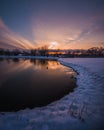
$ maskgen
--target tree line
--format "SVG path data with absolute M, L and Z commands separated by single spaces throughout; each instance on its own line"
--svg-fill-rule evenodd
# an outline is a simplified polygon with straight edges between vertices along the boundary
M 50 56 L 65 57 L 104 57 L 104 48 L 102 47 L 93 47 L 86 50 L 79 49 L 73 50 L 69 49 L 65 50 L 59 50 L 61 49 L 54 50 L 56 49 L 52 50 L 50 48 L 50 50 L 45 46 L 37 49 L 26 50 L 22 50 L 16 49 L 12 50 L 6 49 L 6 50 L 2 48 L 0 48 L 0 55 L 12 56 L 16 56 L 20 55 L 25 56 Z

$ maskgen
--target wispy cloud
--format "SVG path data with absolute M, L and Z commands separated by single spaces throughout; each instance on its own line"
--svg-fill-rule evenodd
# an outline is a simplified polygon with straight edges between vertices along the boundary
M 100 16 L 96 17 L 98 16 L 94 17 L 90 18 L 90 19 L 87 24 L 87 26 L 83 27 L 85 28 L 80 29 L 79 33 L 76 33 L 75 31 L 75 35 L 71 36 L 69 33 L 69 37 L 67 34 L 67 37 L 64 39 L 65 43 L 70 45 L 71 44 L 81 42 L 83 41 L 84 44 L 84 41 L 90 42 L 88 41 L 93 42 L 97 41 L 95 42 L 97 43 L 98 42 L 99 45 L 99 42 L 104 42 L 104 36 L 103 38 L 104 32 L 104 17 Z
M 47 45 L 45 46 L 49 47 L 56 48 L 56 47 L 62 49 L 67 48 L 71 48 L 69 47 L 75 48 L 76 46 L 74 45 L 77 45 L 77 47 L 82 48 L 88 44 L 92 46 L 96 45 L 100 45 L 103 46 L 104 40 L 104 36 L 103 38 L 104 32 L 104 17 L 102 16 L 97 16 L 95 17 L 90 17 L 86 23 L 84 21 L 84 25 L 86 26 L 78 27 L 79 26 L 74 27 L 70 25 L 66 28 L 66 25 L 65 27 L 60 25 L 54 26 L 44 25 L 43 20 L 42 23 L 38 25 L 33 27 L 33 31 L 34 37 L 33 41 L 28 40 L 28 39 L 21 36 L 14 32 L 6 26 L 6 25 L 1 18 L 0 21 L 0 48 L 13 49 L 17 48 L 22 49 L 31 49 L 43 46 Z M 57 43 L 59 44 L 56 44 Z
M 0 46 L 1 48 L 5 48 L 14 49 L 12 48 L 16 49 L 14 48 L 23 49 L 31 49 L 35 47 L 32 42 L 31 42 L 25 38 L 17 34 L 8 28 L 2 20 L 1 18 L 0 20 Z

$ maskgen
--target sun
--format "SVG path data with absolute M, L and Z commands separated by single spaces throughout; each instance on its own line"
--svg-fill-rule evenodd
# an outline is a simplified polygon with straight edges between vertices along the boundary
M 57 48 L 59 44 L 57 41 L 52 41 L 54 42 L 50 42 L 49 49 L 57 49 Z

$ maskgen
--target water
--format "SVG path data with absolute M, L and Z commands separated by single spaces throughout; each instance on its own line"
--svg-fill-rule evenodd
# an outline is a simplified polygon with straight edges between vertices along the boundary
M 44 106 L 54 101 L 58 100 L 67 94 L 73 91 L 76 86 L 76 82 L 75 78 L 72 77 L 76 75 L 76 74 L 71 68 L 61 65 L 58 61 L 50 60 L 36 60 L 30 59 L 32 60 L 20 59 L 0 59 L 0 111 L 16 111 L 21 109 L 39 107 Z

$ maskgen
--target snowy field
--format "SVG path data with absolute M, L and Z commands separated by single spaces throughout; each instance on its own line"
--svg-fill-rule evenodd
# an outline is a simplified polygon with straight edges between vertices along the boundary
M 0 115 L 0 130 L 104 130 L 104 58 L 65 58 L 61 59 L 61 57 L 59 60 L 61 64 L 68 66 L 70 66 L 78 72 L 79 74 L 77 77 L 77 84 L 78 86 L 73 93 L 71 93 L 60 100 L 52 103 L 47 106 L 39 108 L 36 108 L 31 110 L 27 108 L 27 109 L 16 112 L 4 113 L 3 111 Z

